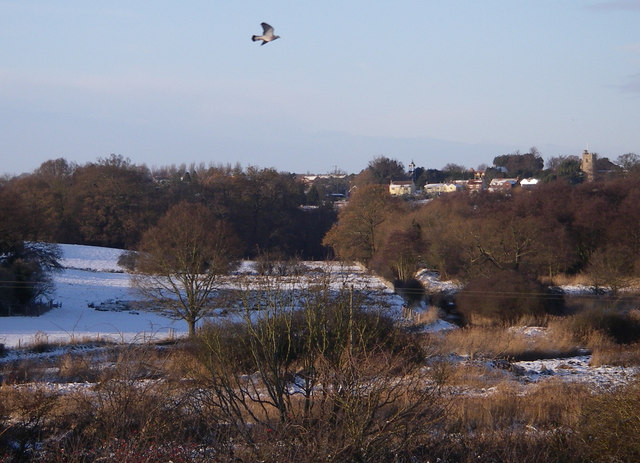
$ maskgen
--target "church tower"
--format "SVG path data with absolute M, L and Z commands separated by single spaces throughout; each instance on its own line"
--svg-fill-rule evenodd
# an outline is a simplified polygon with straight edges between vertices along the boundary
M 409 167 L 409 175 L 411 179 L 414 183 L 416 182 L 415 173 L 415 164 L 412 160 L 408 167 Z
M 589 153 L 589 151 L 585 149 L 582 154 L 581 165 L 581 170 L 585 173 L 586 181 L 590 182 L 595 180 L 596 168 L 596 155 L 593 153 Z

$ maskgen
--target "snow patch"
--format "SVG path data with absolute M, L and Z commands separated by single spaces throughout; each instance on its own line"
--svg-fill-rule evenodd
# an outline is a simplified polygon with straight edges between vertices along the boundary
M 64 269 L 76 269 L 100 272 L 122 272 L 125 270 L 117 263 L 119 258 L 125 251 L 120 249 L 100 247 L 93 247 L 80 245 L 62 244 L 60 246 L 63 255 L 60 263 Z
M 441 280 L 439 274 L 429 269 L 421 269 L 415 273 L 415 277 L 423 286 L 427 292 L 442 292 L 450 294 L 458 292 L 462 289 L 462 285 L 458 282 L 450 280 L 444 281 Z
M 425 325 L 424 332 L 429 333 L 433 333 L 446 331 L 458 329 L 458 326 L 454 324 L 441 319 L 439 319 L 429 324 Z
M 595 367 L 590 365 L 591 355 L 586 355 L 562 359 L 549 359 L 533 361 L 525 361 L 513 362 L 513 365 L 524 370 L 523 378 L 529 382 L 539 382 L 550 378 L 554 378 L 566 381 L 583 383 L 598 389 L 605 390 L 618 387 L 626 384 L 640 372 L 640 368 L 635 367 L 610 366 L 606 365 Z

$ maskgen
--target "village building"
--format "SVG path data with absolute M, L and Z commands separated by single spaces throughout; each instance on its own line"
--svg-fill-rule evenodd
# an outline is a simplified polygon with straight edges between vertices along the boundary
M 535 188 L 538 184 L 539 183 L 539 179 L 533 178 L 529 178 L 527 179 L 521 179 L 520 184 L 521 188 L 526 189 L 531 189 Z
M 437 183 L 433 184 L 425 184 L 422 190 L 424 194 L 429 195 L 437 195 L 445 193 L 450 193 L 458 191 L 463 189 L 463 185 L 455 183 Z
M 493 178 L 490 183 L 488 189 L 489 192 L 495 192 L 508 193 L 512 191 L 514 187 L 518 186 L 519 182 L 518 178 Z
M 392 180 L 389 185 L 389 193 L 393 196 L 400 196 L 411 195 L 415 194 L 416 188 L 414 183 L 412 180 L 404 181 L 394 181 Z
M 486 186 L 484 178 L 474 178 L 476 179 L 469 180 L 466 182 L 465 187 L 468 191 L 473 192 L 479 192 L 484 190 Z

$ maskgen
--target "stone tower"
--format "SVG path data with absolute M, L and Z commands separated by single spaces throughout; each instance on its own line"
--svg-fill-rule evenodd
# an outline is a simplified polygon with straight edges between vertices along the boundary
M 581 170 L 585 173 L 586 181 L 590 182 L 595 180 L 596 172 L 596 155 L 593 153 L 589 153 L 589 151 L 585 149 L 582 154 L 581 165 Z

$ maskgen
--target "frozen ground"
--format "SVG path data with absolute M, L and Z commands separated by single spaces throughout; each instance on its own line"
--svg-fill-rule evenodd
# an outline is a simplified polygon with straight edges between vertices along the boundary
M 163 339 L 186 334 L 186 323 L 158 313 L 127 308 L 126 302 L 138 300 L 139 296 L 131 286 L 130 275 L 116 264 L 122 250 L 73 245 L 61 245 L 63 253 L 62 263 L 64 271 L 54 276 L 56 289 L 52 299 L 61 305 L 38 317 L 0 317 L 0 343 L 9 348 L 23 346 L 43 341 L 51 342 L 90 339 L 104 339 L 129 343 Z M 584 382 L 596 388 L 608 388 L 623 384 L 639 372 L 637 367 L 591 366 L 588 354 L 566 359 L 550 359 L 514 363 L 510 373 L 518 380 L 528 384 L 549 380 L 576 381 Z M 384 282 L 355 266 L 346 266 L 335 263 L 315 263 L 305 263 L 312 271 L 302 280 L 298 277 L 284 278 L 283 286 L 292 286 L 319 279 L 330 273 L 333 287 L 344 286 L 367 290 L 381 296 L 396 314 L 401 312 L 402 299 L 391 291 Z M 244 262 L 235 275 L 224 280 L 222 286 L 231 288 L 246 275 L 241 287 L 252 287 L 259 278 L 252 262 Z M 436 275 L 425 271 L 420 275 L 422 282 L 432 288 L 437 287 L 441 290 L 455 292 L 459 286 L 453 282 L 439 282 Z M 425 332 L 441 331 L 456 328 L 443 320 L 436 320 L 424 328 Z M 56 350 L 43 354 L 31 353 L 27 350 L 6 352 L 3 362 L 17 356 L 23 359 L 25 355 L 60 355 Z M 544 336 L 544 328 L 528 327 L 523 336 Z M 60 349 L 92 350 L 91 344 L 78 344 Z
M 38 317 L 0 317 L 0 342 L 10 347 L 33 343 L 34 337 L 51 342 L 88 338 L 98 338 L 129 342 L 140 339 L 161 338 L 186 332 L 182 322 L 151 312 L 125 311 L 121 312 L 95 310 L 104 302 L 134 300 L 136 296 L 127 273 L 116 264 L 121 251 L 116 249 L 71 245 L 61 245 L 63 256 L 61 263 L 64 268 L 62 272 L 54 274 L 55 291 L 52 297 L 59 306 Z
M 442 281 L 437 273 L 429 269 L 422 269 L 415 273 L 415 278 L 424 286 L 427 291 L 432 292 L 442 292 L 448 294 L 452 294 L 461 289 L 461 284 L 454 281 Z
M 590 364 L 591 360 L 591 355 L 581 355 L 570 358 L 535 360 L 509 363 L 508 370 L 505 374 L 525 384 L 539 383 L 547 381 L 581 382 L 596 390 L 604 390 L 618 387 L 625 384 L 640 373 L 640 368 L 634 366 L 628 367 L 606 365 L 595 367 Z M 456 281 L 441 281 L 438 274 L 428 269 L 421 269 L 415 276 L 429 292 L 441 292 L 447 294 L 454 294 L 462 288 L 461 284 Z M 594 294 L 594 287 L 585 285 L 565 285 L 559 287 L 564 294 L 576 296 Z M 542 327 L 521 327 L 520 331 L 524 337 L 539 336 L 546 336 L 546 329 Z M 437 320 L 425 328 L 426 332 L 455 329 L 452 325 L 442 325 L 447 322 Z M 496 388 L 489 388 L 485 393 L 497 392 Z M 461 358 L 460 360 L 473 363 L 470 359 Z M 478 393 L 478 390 L 470 393 Z
M 59 306 L 38 317 L 0 317 L 0 343 L 8 347 L 15 347 L 33 343 L 36 339 L 50 342 L 89 339 L 107 339 L 126 342 L 157 340 L 186 334 L 186 322 L 159 313 L 128 308 L 126 302 L 141 299 L 131 285 L 130 276 L 116 263 L 123 250 L 76 245 L 61 245 L 63 255 L 61 263 L 65 270 L 54 275 L 55 291 L 52 298 Z M 393 309 L 399 312 L 402 305 L 402 299 L 387 288 L 382 281 L 362 271 L 359 267 L 325 263 L 308 263 L 308 267 L 318 270 L 316 275 L 331 272 L 332 286 L 346 286 L 373 291 L 382 294 Z M 244 262 L 237 273 L 249 277 L 241 282 L 250 286 L 252 279 L 257 278 L 250 262 Z M 241 279 L 236 277 L 223 280 L 222 286 L 228 288 L 235 287 Z M 289 286 L 295 285 L 295 277 L 282 283 Z
M 588 354 L 571 358 L 513 362 L 514 366 L 522 368 L 522 377 L 528 382 L 538 382 L 553 378 L 557 380 L 586 383 L 594 389 L 599 390 L 605 390 L 625 384 L 639 372 L 637 367 L 612 366 L 606 365 L 595 367 L 590 365 L 591 358 Z

